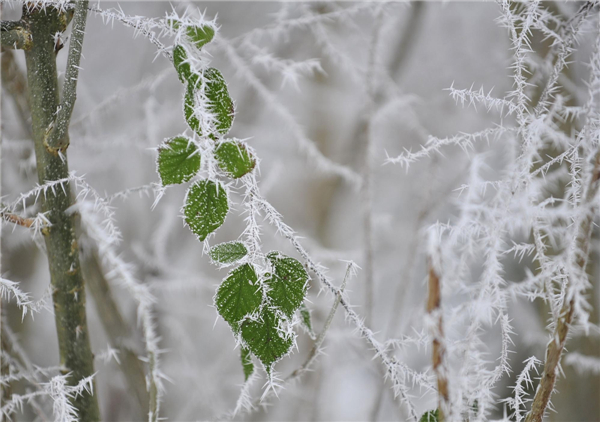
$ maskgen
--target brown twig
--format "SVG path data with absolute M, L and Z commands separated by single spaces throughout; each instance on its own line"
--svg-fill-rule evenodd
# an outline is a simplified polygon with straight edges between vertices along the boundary
M 18 215 L 6 212 L 0 212 L 1 217 L 6 221 L 10 222 L 23 227 L 29 228 L 34 224 L 34 220 L 35 219 L 22 217 Z
M 431 257 L 428 264 L 429 271 L 428 292 L 428 296 L 426 309 L 429 315 L 437 319 L 437 325 L 433 330 L 433 352 L 432 356 L 433 364 L 433 368 L 437 378 L 439 405 L 438 421 L 443 422 L 445 418 L 444 410 L 448 408 L 449 398 L 448 381 L 443 366 L 443 362 L 445 354 L 445 347 L 443 343 L 443 322 L 440 305 L 441 303 L 441 293 L 440 278 L 435 269 Z

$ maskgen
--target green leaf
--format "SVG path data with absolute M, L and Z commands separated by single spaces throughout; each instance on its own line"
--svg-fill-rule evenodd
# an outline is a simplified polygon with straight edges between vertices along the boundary
M 304 302 L 300 305 L 299 311 L 300 309 L 301 320 L 303 325 L 311 338 L 312 339 L 316 339 L 316 336 L 313 330 L 311 318 L 310 311 Z
M 192 75 L 192 71 L 189 62 L 187 62 L 188 57 L 185 48 L 181 45 L 176 45 L 173 50 L 173 62 L 180 79 L 183 84 L 190 79 Z
M 209 234 L 213 232 L 222 225 L 224 221 L 229 208 L 228 204 L 227 193 L 220 183 L 209 180 L 203 180 L 192 185 L 188 191 L 185 202 L 184 211 L 185 220 L 192 232 L 196 234 L 200 241 L 204 241 Z
M 217 123 L 216 126 L 217 131 L 223 135 L 227 133 L 233 124 L 234 112 L 234 105 L 229 95 L 226 83 L 221 73 L 217 69 L 209 68 L 204 73 L 204 77 L 206 81 L 205 93 L 209 103 L 209 110 L 215 114 Z
M 272 305 L 277 307 L 287 316 L 291 318 L 293 314 L 300 306 L 304 300 L 306 292 L 309 277 L 301 263 L 295 259 L 286 256 L 278 252 L 271 252 L 267 256 L 273 268 L 272 277 L 264 281 L 270 288 L 267 295 L 270 300 Z
M 238 261 L 244 257 L 248 252 L 247 248 L 243 243 L 239 242 L 225 242 L 227 243 L 222 243 L 211 248 L 209 254 L 212 260 L 219 263 L 224 264 L 229 264 Z
M 167 25 L 171 28 L 175 30 L 179 29 L 180 25 L 180 21 L 176 19 L 168 19 L 167 21 Z
M 434 409 L 436 410 L 431 410 L 424 413 L 421 417 L 419 421 L 420 422 L 438 422 L 439 414 L 439 409 Z
M 218 163 L 222 170 L 228 174 L 231 178 L 239 178 L 253 170 L 256 164 L 256 160 L 254 158 L 248 151 L 245 145 L 236 141 L 227 141 L 222 143 L 215 149 L 215 155 Z
M 192 83 L 188 83 L 186 87 L 184 98 L 184 115 L 187 123 L 192 130 L 201 136 L 202 132 L 200 128 L 200 122 L 194 114 L 195 105 L 196 103 L 194 94 L 196 89 Z
M 274 311 L 265 307 L 260 314 L 257 320 L 252 320 L 248 319 L 243 322 L 241 327 L 242 337 L 247 346 L 256 357 L 261 361 L 268 373 L 270 372 L 272 365 L 289 352 L 293 342 L 291 338 L 284 338 L 281 336 L 278 328 L 281 320 Z
M 206 25 L 201 26 L 190 26 L 186 28 L 186 33 L 188 37 L 195 45 L 199 49 L 212 40 L 215 34 L 214 28 Z
M 217 291 L 215 298 L 215 305 L 219 314 L 229 323 L 235 333 L 239 331 L 239 324 L 246 316 L 255 312 L 259 309 L 263 299 L 262 291 L 257 281 L 258 278 L 254 269 L 250 264 L 244 264 L 231 271 L 226 279 L 222 282 Z
M 182 136 L 178 136 L 167 140 L 164 144 L 159 147 L 157 163 L 158 171 L 163 186 L 171 184 L 177 184 L 189 181 L 200 169 L 201 158 L 197 147 L 189 138 Z
M 252 373 L 253 373 L 254 369 L 254 365 L 251 358 L 251 353 L 249 349 L 245 347 L 241 346 L 241 361 L 242 363 L 245 380 L 246 382 Z

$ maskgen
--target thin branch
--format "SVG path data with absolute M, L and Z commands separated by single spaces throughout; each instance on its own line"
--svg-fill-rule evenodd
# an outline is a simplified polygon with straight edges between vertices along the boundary
M 73 24 L 63 91 L 63 100 L 58 110 L 56 120 L 51 124 L 50 131 L 44 140 L 44 144 L 48 150 L 52 152 L 63 151 L 67 148 L 69 143 L 68 132 L 70 121 L 77 95 L 76 94 L 77 84 L 84 36 L 87 17 L 88 6 L 89 0 L 81 0 L 76 3 L 73 20 Z

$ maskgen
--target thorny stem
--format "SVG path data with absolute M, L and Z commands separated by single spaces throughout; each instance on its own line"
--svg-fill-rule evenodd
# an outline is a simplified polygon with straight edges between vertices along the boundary
M 47 213 L 48 218 L 52 225 L 45 235 L 45 240 L 49 263 L 61 366 L 71 373 L 69 380 L 70 385 L 77 385 L 81 380 L 94 374 L 94 370 L 86 317 L 84 281 L 81 272 L 74 220 L 66 211 L 72 204 L 69 183 L 65 183 L 64 188 L 42 198 L 42 211 Z M 67 160 L 65 156 L 50 153 L 43 145 L 47 129 L 52 122 L 59 103 L 54 34 L 61 31 L 64 21 L 55 8 L 48 7 L 45 11 L 35 7 L 30 9 L 23 7 L 23 18 L 29 25 L 34 41 L 31 50 L 25 52 L 38 176 L 40 184 L 69 177 Z M 96 421 L 100 419 L 97 398 L 89 394 L 81 394 L 72 400 L 81 421 Z
M 428 297 L 426 309 L 428 314 L 432 317 L 437 319 L 437 326 L 433 327 L 433 350 L 432 354 L 433 368 L 437 378 L 438 394 L 438 421 L 443 422 L 445 418 L 444 410 L 448 409 L 449 402 L 448 381 L 444 372 L 443 367 L 444 363 L 445 347 L 443 343 L 443 322 L 441 310 L 441 291 L 440 278 L 434 266 L 431 257 L 429 260 L 428 271 L 429 275 L 428 280 Z
M 558 368 L 575 309 L 573 297 L 564 303 L 552 337 L 547 346 L 545 363 L 542 376 L 533 401 L 530 413 L 526 417 L 525 422 L 542 422 L 544 414 L 550 400 L 556 380 Z M 600 148 L 594 158 L 590 180 L 584 200 L 584 205 L 591 206 L 588 215 L 581 222 L 578 232 L 577 245 L 582 254 L 577 260 L 577 264 L 585 274 L 589 253 L 589 246 L 592 230 L 593 217 L 597 211 L 597 206 L 592 204 L 598 193 L 600 185 Z
M 62 102 L 58 109 L 56 120 L 51 125 L 50 131 L 44 141 L 45 145 L 51 152 L 62 151 L 66 150 L 69 144 L 68 129 L 72 113 L 76 99 L 76 91 L 84 36 L 87 17 L 88 6 L 89 0 L 80 0 L 76 2 L 73 23 L 71 39 L 69 49 L 65 79 L 62 96 L 63 96 Z

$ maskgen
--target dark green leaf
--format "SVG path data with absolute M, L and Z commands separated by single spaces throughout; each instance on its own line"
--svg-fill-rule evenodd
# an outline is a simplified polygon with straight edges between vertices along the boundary
M 243 143 L 235 141 L 227 141 L 222 143 L 215 149 L 215 155 L 219 165 L 223 171 L 225 171 L 231 178 L 240 178 L 254 169 L 256 162 Z
M 197 146 L 187 137 L 180 136 L 169 139 L 158 148 L 158 172 L 163 186 L 171 184 L 177 184 L 189 181 L 200 169 L 201 158 Z
M 209 26 L 205 25 L 203 26 L 190 26 L 186 28 L 186 33 L 189 38 L 194 44 L 199 49 L 212 40 L 215 34 L 214 29 Z
M 215 305 L 219 314 L 227 321 L 236 333 L 239 329 L 239 323 L 248 315 L 258 310 L 262 302 L 263 298 L 262 292 L 258 283 L 258 278 L 254 269 L 250 264 L 244 264 L 231 271 L 226 279 L 222 282 L 217 291 L 215 298 Z
M 313 330 L 312 325 L 310 311 L 304 302 L 300 305 L 300 312 L 302 323 L 311 338 L 315 340 L 316 336 Z
M 424 413 L 421 417 L 419 421 L 420 422 L 438 422 L 439 415 L 439 411 L 440 410 L 436 409 L 435 410 L 431 410 Z
M 253 372 L 254 370 L 254 366 L 252 362 L 250 350 L 247 348 L 242 346 L 241 349 L 241 361 L 242 363 L 245 380 L 246 382 L 250 376 Z
M 223 264 L 229 264 L 237 261 L 243 258 L 248 252 L 246 247 L 243 243 L 239 242 L 229 242 L 225 243 L 222 243 L 211 248 L 210 252 L 210 256 L 213 261 Z
M 204 241 L 209 234 L 213 232 L 222 225 L 224 221 L 229 208 L 228 205 L 227 193 L 220 183 L 207 180 L 203 180 L 194 184 L 188 191 L 184 207 L 184 212 L 185 220 L 190 228 L 198 237 L 200 241 Z
M 278 307 L 287 316 L 291 318 L 293 314 L 300 306 L 304 300 L 307 287 L 308 275 L 300 262 L 293 258 L 288 257 L 278 252 L 271 252 L 267 256 L 273 268 L 271 277 L 265 281 L 270 288 L 269 292 L 267 293 L 272 305 Z
M 242 337 L 248 347 L 251 351 L 263 364 L 266 370 L 270 373 L 272 365 L 289 352 L 293 342 L 291 338 L 283 338 L 280 333 L 278 328 L 281 321 L 274 311 L 265 307 L 260 314 L 257 320 L 252 320 L 248 319 L 243 322 L 241 327 Z
M 184 47 L 180 45 L 176 45 L 173 50 L 173 62 L 180 79 L 183 84 L 191 77 L 192 73 L 191 66 L 187 61 L 188 57 Z

